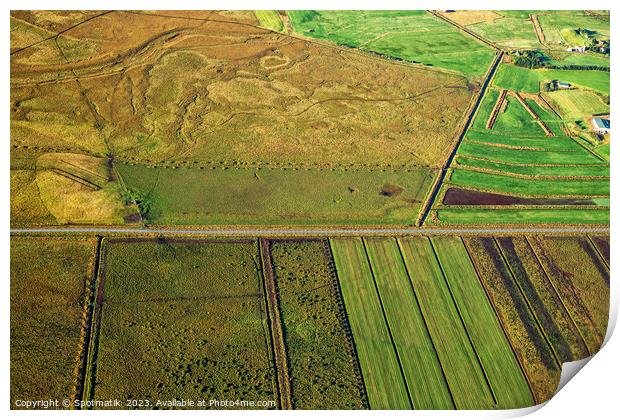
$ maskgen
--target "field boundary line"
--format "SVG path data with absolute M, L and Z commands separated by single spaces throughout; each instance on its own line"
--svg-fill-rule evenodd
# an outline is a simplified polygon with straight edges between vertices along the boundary
M 379 305 L 380 305 L 383 317 L 398 364 L 399 369 L 403 383 L 408 399 L 411 408 L 415 410 L 415 406 L 409 390 L 408 382 L 402 366 L 401 357 L 394 339 L 389 320 L 387 316 L 378 286 L 376 280 L 375 271 L 373 268 L 367 248 L 365 239 L 362 236 L 361 240 L 363 248 L 369 268 Z
M 515 348 L 514 344 L 512 342 L 502 319 L 497 312 L 497 306 L 490 294 L 473 257 L 472 253 L 464 239 L 460 237 L 462 243 L 467 253 L 472 266 L 490 304 L 494 314 L 508 343 L 528 385 L 533 400 L 536 401 L 532 383 Z
M 609 274 L 610 271 L 610 267 L 607 261 L 603 256 L 597 245 L 594 242 L 590 236 L 591 235 L 586 235 L 591 245 L 594 249 L 597 254 L 604 265 L 605 265 Z
M 442 165 L 435 183 L 432 188 L 428 198 L 423 205 L 420 214 L 418 226 L 423 226 L 433 207 L 447 174 L 447 170 L 451 167 L 452 163 L 465 136 L 472 123 L 490 84 L 503 57 L 504 52 L 500 50 L 497 54 L 489 69 L 473 107 L 466 119 L 461 132 L 458 136 L 447 159 Z
M 83 400 L 83 394 L 87 364 L 88 350 L 92 324 L 93 304 L 94 298 L 96 291 L 96 284 L 98 276 L 101 248 L 102 237 L 98 236 L 96 239 L 96 243 L 92 259 L 89 263 L 90 267 L 90 277 L 84 281 L 84 299 L 82 311 L 82 323 L 80 337 L 80 342 L 78 348 L 78 356 L 76 365 L 74 369 L 74 387 L 71 397 L 72 400 Z
M 521 104 L 541 127 L 548 137 L 555 137 L 555 134 L 540 117 L 531 107 L 524 99 L 519 92 L 513 90 L 513 94 Z
M 545 331 L 542 327 L 539 319 L 521 285 L 517 279 L 512 268 L 509 263 L 505 255 L 505 252 L 495 237 L 492 238 L 496 247 L 508 272 L 510 273 L 511 277 L 526 305 L 536 323 L 536 325 L 552 354 L 557 366 L 561 369 L 562 363 L 559 358 L 555 349 L 552 345 Z
M 99 261 L 97 275 L 93 297 L 93 305 L 91 319 L 91 326 L 88 344 L 88 349 L 87 358 L 85 362 L 85 367 L 84 384 L 82 394 L 82 400 L 88 400 L 94 399 L 95 395 L 96 377 L 98 350 L 100 334 L 101 322 L 103 310 L 105 288 L 105 268 L 107 260 L 107 251 L 108 253 L 106 238 L 102 238 L 100 245 Z
M 104 12 L 87 18 L 53 35 L 28 45 L 20 48 L 14 51 L 10 52 L 10 56 L 11 56 L 25 50 L 37 45 L 53 39 L 57 39 L 61 35 L 75 28 L 92 20 L 100 17 L 114 12 L 114 10 L 109 10 Z M 37 25 L 31 25 L 34 26 L 39 26 Z
M 347 345 L 349 347 L 350 353 L 353 359 L 354 370 L 359 379 L 358 387 L 359 387 L 363 405 L 366 409 L 370 409 L 370 405 L 366 386 L 361 367 L 353 333 L 350 324 L 343 295 L 341 289 L 340 280 L 335 262 L 333 258 L 332 244 L 330 238 L 326 238 L 321 241 L 323 243 L 324 253 L 327 259 L 328 263 L 333 291 L 339 307 L 338 314 L 348 340 Z
M 508 91 L 507 89 L 502 89 L 502 90 L 489 117 L 487 121 L 486 126 L 487 130 L 492 130 L 498 117 L 500 111 L 505 101 Z
M 403 267 L 407 275 L 408 282 L 414 297 L 423 322 L 424 324 L 427 336 L 433 348 L 434 353 L 438 361 L 444 381 L 450 397 L 453 407 L 457 410 L 457 406 L 453 394 L 453 392 L 447 379 L 444 365 L 438 353 L 426 319 L 423 312 L 416 292 L 412 281 L 410 272 L 402 251 L 401 239 L 397 237 L 395 239 Z
M 443 279 L 451 298 L 465 332 L 465 334 L 473 351 L 484 378 L 492 399 L 494 405 L 497 405 L 498 403 L 495 393 L 489 379 L 488 375 L 469 332 L 458 304 L 453 293 L 447 277 L 438 256 L 432 240 L 429 236 L 428 241 L 432 251 L 433 255 L 442 275 Z
M 537 254 L 530 241 L 527 235 L 524 235 L 524 238 L 534 257 L 538 265 L 542 271 L 548 283 L 561 304 L 564 311 L 568 316 L 572 324 L 577 332 L 579 337 L 582 341 L 588 353 L 588 355 L 592 355 L 592 352 L 582 334 L 581 330 L 577 325 L 571 313 L 567 308 L 564 300 L 558 292 L 554 284 L 551 280 L 547 271 L 543 265 L 538 254 Z
M 529 15 L 532 23 L 534 27 L 536 35 L 537 35 L 539 43 L 544 46 L 547 47 L 546 41 L 543 29 L 542 28 L 538 19 L 538 15 L 530 13 Z
M 496 50 L 500 50 L 494 43 L 464 26 L 454 21 L 443 14 L 434 10 L 429 10 L 428 12 L 433 15 L 443 20 L 480 41 L 487 45 Z
M 270 324 L 270 328 L 273 347 L 274 364 L 277 382 L 278 397 L 281 409 L 289 410 L 293 408 L 286 347 L 283 334 L 281 314 L 279 308 L 277 285 L 276 287 L 270 250 L 270 240 L 265 238 L 261 238 L 259 244 L 263 269 L 263 277 L 265 284 L 266 294 L 265 296 L 267 300 Z

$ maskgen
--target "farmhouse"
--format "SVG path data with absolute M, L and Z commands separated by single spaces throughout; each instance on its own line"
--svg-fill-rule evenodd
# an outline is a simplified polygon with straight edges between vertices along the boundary
M 565 50 L 568 52 L 585 52 L 586 50 L 586 46 L 573 46 L 575 47 L 570 47 Z
M 571 84 L 566 82 L 562 82 L 558 80 L 553 80 L 552 83 L 554 88 L 557 89 L 567 89 L 571 88 Z
M 595 131 L 600 134 L 608 134 L 610 131 L 610 121 L 609 119 L 597 118 L 593 118 L 592 122 Z

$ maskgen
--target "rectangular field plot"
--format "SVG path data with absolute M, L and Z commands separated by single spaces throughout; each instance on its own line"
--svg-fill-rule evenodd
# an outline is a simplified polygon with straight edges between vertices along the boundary
M 294 30 L 309 37 L 328 40 L 339 44 L 355 47 L 404 60 L 461 72 L 469 76 L 482 76 L 492 60 L 493 52 L 490 47 L 468 35 L 439 18 L 425 11 L 288 11 Z
M 609 314 L 609 270 L 591 243 L 586 237 L 565 238 L 557 238 L 536 236 L 530 238 L 530 242 L 552 284 L 568 310 L 584 339 L 591 354 L 597 352 L 606 333 Z
M 369 402 L 371 409 L 409 409 L 413 408 L 389 328 L 386 321 L 362 239 L 337 239 L 330 239 L 333 256 L 360 363 Z
M 490 191 L 508 193 L 515 195 L 544 195 L 567 196 L 609 196 L 610 188 L 609 180 L 574 179 L 528 179 L 460 169 L 454 169 L 450 176 L 450 183 L 458 186 Z
M 277 288 L 283 327 L 286 332 L 284 337 L 290 374 L 293 408 L 298 409 L 360 409 L 366 407 L 364 387 L 355 351 L 332 262 L 328 244 L 319 240 L 278 240 L 271 242 L 270 249 L 274 275 Z
M 560 374 L 560 368 L 557 361 L 528 306 L 504 260 L 493 238 L 473 238 L 465 240 L 469 253 L 492 304 L 518 358 L 527 378 L 536 402 L 540 403 L 547 400 L 553 396 L 559 382 Z
M 96 368 L 95 398 L 99 399 L 120 398 L 143 398 L 169 400 L 173 398 L 270 401 L 274 400 L 274 380 L 265 307 L 256 242 L 205 242 L 163 239 L 155 241 L 112 241 L 105 247 L 104 276 L 99 282 L 104 294 Z
M 496 239 L 501 251 L 512 273 L 540 326 L 542 331 L 547 338 L 559 362 L 578 360 L 590 355 L 584 341 L 558 295 L 539 262 L 528 241 L 524 238 L 510 238 L 506 237 Z
M 609 165 L 584 165 L 550 166 L 514 164 L 509 164 L 489 161 L 481 158 L 475 158 L 467 156 L 458 156 L 455 161 L 461 166 L 477 167 L 478 168 L 508 174 L 527 175 L 531 176 L 567 178 L 568 177 L 603 177 L 608 178 L 610 173 Z
M 413 404 L 414 409 L 454 409 L 454 403 L 441 365 L 421 311 L 401 254 L 399 245 L 395 239 L 369 238 L 364 240 L 379 295 L 399 358 Z
M 490 408 L 494 406 L 493 394 L 464 324 L 445 281 L 444 275 L 430 241 L 426 238 L 407 238 L 400 241 L 403 258 L 419 302 L 422 313 L 427 322 L 429 331 L 441 362 L 457 408 L 465 409 Z
M 500 209 L 496 208 L 491 209 L 482 207 L 454 208 L 442 207 L 436 211 L 435 219 L 428 221 L 433 223 L 460 224 L 467 225 L 476 224 L 480 225 L 489 224 L 560 224 L 565 223 L 608 224 L 610 220 L 610 209 L 554 208 L 505 208 Z
M 419 167 L 408 170 L 344 170 L 285 168 L 260 169 L 235 167 L 211 169 L 169 168 L 152 168 L 120 164 L 118 168 L 127 187 L 148 197 L 149 207 L 148 220 L 156 224 L 322 224 L 363 225 L 389 224 L 396 225 L 413 224 L 417 217 L 420 206 L 433 180 L 433 169 Z
M 448 285 L 490 384 L 497 408 L 515 408 L 533 405 L 533 400 L 530 388 L 506 336 L 473 266 L 467 251 L 461 239 L 456 237 L 434 237 L 432 242 L 443 270 Z
M 81 364 L 83 356 L 85 310 L 90 294 L 90 286 L 95 258 L 96 240 L 89 239 L 37 238 L 12 237 L 10 243 L 11 258 L 10 265 L 10 312 L 10 360 L 11 408 L 15 408 L 15 400 L 40 400 L 73 398 L 81 392 Z

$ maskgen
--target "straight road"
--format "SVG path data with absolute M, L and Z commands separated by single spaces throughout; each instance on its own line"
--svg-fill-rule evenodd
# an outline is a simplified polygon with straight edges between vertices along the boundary
M 100 235 L 113 234 L 127 235 L 144 234 L 167 235 L 224 236 L 248 236 L 259 237 L 282 236 L 312 236 L 316 237 L 343 236 L 413 235 L 449 234 L 460 235 L 487 235 L 510 234 L 609 234 L 610 230 L 609 226 L 526 227 L 484 228 L 471 227 L 441 228 L 420 228 L 416 227 L 406 228 L 317 228 L 316 229 L 303 227 L 297 228 L 250 228 L 232 228 L 206 227 L 201 229 L 195 228 L 189 228 L 185 229 L 176 227 L 164 228 L 129 228 L 100 226 L 102 227 L 58 227 L 16 228 L 10 229 L 10 234 L 96 234 Z

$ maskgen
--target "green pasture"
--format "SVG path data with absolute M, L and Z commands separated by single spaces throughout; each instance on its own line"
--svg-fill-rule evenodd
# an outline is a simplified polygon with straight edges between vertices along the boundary
M 392 238 L 368 238 L 364 240 L 379 294 L 399 357 L 413 403 L 414 409 L 453 409 L 450 391 L 442 372 L 442 368 L 418 305 L 415 294 L 404 265 L 397 241 Z
M 424 11 L 288 11 L 294 31 L 310 37 L 327 40 L 338 44 L 367 50 L 407 61 L 454 70 L 469 76 L 482 76 L 492 61 L 494 53 L 491 48 L 440 19 Z
M 338 224 L 342 225 L 387 224 L 405 225 L 414 223 L 423 200 L 432 182 L 432 172 L 427 168 L 415 168 L 410 170 L 369 170 L 265 169 L 231 167 L 211 169 L 165 168 L 152 168 L 136 165 L 118 164 L 117 168 L 127 188 L 137 191 L 146 198 L 150 206 L 148 221 L 154 224 L 280 224 L 284 225 L 297 224 Z
M 491 392 L 486 382 L 483 371 L 457 308 L 446 285 L 444 276 L 429 239 L 420 237 L 400 239 L 401 252 L 431 336 L 441 362 L 457 408 L 462 409 L 479 409 L 490 408 L 494 405 Z
M 547 223 L 552 224 L 609 224 L 610 218 L 610 213 L 608 209 L 587 209 L 587 210 L 575 208 L 557 209 L 540 209 L 536 208 L 526 209 L 503 209 L 473 208 L 444 208 L 436 211 L 436 216 L 439 223 L 457 225 L 461 224 L 466 225 L 508 224 L 543 224 Z
M 359 360 L 371 409 L 413 409 L 401 372 L 399 361 L 394 348 L 386 322 L 362 240 L 334 238 L 330 239 L 333 256 Z
M 526 179 L 456 168 L 453 170 L 450 176 L 449 182 L 454 185 L 471 189 L 506 193 L 514 195 L 567 196 L 609 196 L 610 190 L 610 184 L 608 180 L 601 180 L 579 179 L 575 180 L 567 179 Z
M 564 166 L 517 165 L 505 163 L 493 162 L 483 159 L 478 159 L 466 156 L 460 155 L 456 157 L 456 162 L 460 165 L 473 167 L 501 172 L 508 174 L 515 174 L 531 176 L 548 177 L 609 177 L 610 173 L 609 166 L 604 165 L 588 166 L 584 165 Z
M 534 150 L 524 149 L 513 149 L 502 147 L 498 147 L 485 144 L 477 144 L 473 142 L 463 142 L 459 148 L 458 154 L 469 156 L 483 158 L 497 162 L 517 164 L 597 164 L 604 163 L 603 161 L 582 148 L 571 150 L 567 152 L 561 151 Z
M 432 241 L 447 282 L 485 371 L 496 398 L 498 408 L 512 408 L 527 407 L 534 404 L 530 389 L 503 329 L 479 279 L 461 239 L 457 237 L 435 237 Z

